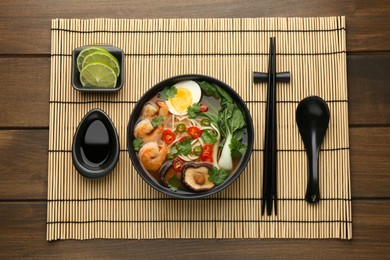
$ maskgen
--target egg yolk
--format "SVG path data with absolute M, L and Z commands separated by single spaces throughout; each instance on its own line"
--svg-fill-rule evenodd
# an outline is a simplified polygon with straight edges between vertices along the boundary
M 192 105 L 192 95 L 190 91 L 186 89 L 182 88 L 177 90 L 177 94 L 174 97 L 170 99 L 170 103 L 171 103 L 173 108 L 180 113 L 186 111 L 187 108 Z

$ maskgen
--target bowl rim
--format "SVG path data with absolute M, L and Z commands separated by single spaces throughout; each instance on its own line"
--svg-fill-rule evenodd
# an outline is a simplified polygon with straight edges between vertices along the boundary
M 125 62 L 124 61 L 125 57 L 124 52 L 121 48 L 111 45 L 97 44 L 91 44 L 85 45 L 75 48 L 72 52 L 71 73 L 71 82 L 74 89 L 81 92 L 116 92 L 122 89 L 125 80 L 124 73 L 124 66 Z M 116 56 L 117 52 L 121 58 L 117 61 L 120 63 L 120 75 L 117 80 L 117 86 L 114 88 L 83 88 L 80 81 L 77 76 L 80 72 L 79 73 L 76 65 L 77 55 L 84 49 L 91 46 L 101 47 L 107 50 L 111 54 Z
M 207 75 L 197 74 L 183 74 L 179 75 L 176 75 L 159 82 L 145 92 L 137 102 L 131 114 L 127 127 L 127 149 L 134 168 L 140 177 L 152 187 L 156 190 L 170 196 L 181 199 L 198 199 L 206 197 L 219 192 L 231 185 L 242 173 L 247 166 L 253 150 L 254 142 L 254 132 L 253 121 L 249 110 L 245 102 L 237 92 L 231 87 L 225 83 L 217 79 Z M 174 192 L 163 186 L 150 176 L 143 168 L 137 157 L 132 145 L 134 138 L 133 129 L 144 104 L 150 100 L 154 96 L 164 87 L 170 85 L 170 81 L 176 83 L 185 80 L 195 80 L 193 81 L 206 80 L 223 87 L 233 98 L 244 111 L 247 123 L 248 146 L 247 151 L 238 167 L 232 175 L 222 184 L 208 191 L 196 193 L 186 193 L 178 191 Z

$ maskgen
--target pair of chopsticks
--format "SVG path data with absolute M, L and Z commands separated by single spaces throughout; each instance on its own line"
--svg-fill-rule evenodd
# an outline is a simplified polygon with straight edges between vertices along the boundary
M 267 103 L 266 108 L 265 140 L 264 147 L 264 152 L 263 185 L 262 214 L 263 216 L 265 211 L 265 206 L 267 206 L 267 214 L 272 215 L 273 204 L 275 211 L 275 215 L 277 215 L 277 167 L 276 169 L 277 159 L 276 134 L 276 61 L 275 37 L 270 38 L 268 77 Z
M 268 73 L 254 72 L 253 76 L 254 78 L 254 82 L 264 81 L 268 82 L 266 113 L 265 135 L 264 150 L 263 187 L 262 208 L 262 215 L 264 215 L 266 205 L 267 207 L 267 214 L 272 215 L 273 207 L 276 216 L 277 214 L 277 148 L 276 115 L 276 81 L 283 81 L 288 82 L 290 79 L 290 73 L 286 72 L 276 73 L 276 46 L 275 37 L 271 37 L 270 39 L 269 58 Z

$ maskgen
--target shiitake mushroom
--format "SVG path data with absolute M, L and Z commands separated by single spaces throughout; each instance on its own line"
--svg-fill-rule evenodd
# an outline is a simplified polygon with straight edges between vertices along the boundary
M 182 182 L 190 189 L 196 192 L 205 191 L 212 190 L 215 186 L 214 182 L 210 181 L 209 178 L 209 171 L 212 167 L 212 165 L 207 163 L 186 163 L 182 170 Z
M 193 162 L 187 163 L 183 166 L 181 173 L 174 171 L 172 165 L 172 160 L 171 160 L 164 163 L 161 168 L 159 173 L 160 177 L 160 182 L 163 186 L 168 187 L 169 185 L 169 181 L 172 177 L 176 176 L 177 179 L 181 180 L 182 183 L 191 190 L 195 192 L 207 191 L 213 189 L 216 185 L 211 181 L 209 180 L 209 176 L 208 172 L 212 167 L 212 165 L 207 163 L 197 163 Z
M 168 183 L 171 178 L 175 175 L 175 172 L 172 167 L 172 160 L 171 160 L 164 162 L 164 163 L 161 167 L 159 172 L 160 180 L 159 180 L 162 185 L 166 187 L 168 187 Z

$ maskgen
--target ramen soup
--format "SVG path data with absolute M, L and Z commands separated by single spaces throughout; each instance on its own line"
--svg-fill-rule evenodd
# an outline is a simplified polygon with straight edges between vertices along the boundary
M 224 183 L 229 176 L 235 171 L 247 148 L 246 125 L 244 113 L 231 96 L 221 87 L 213 83 L 205 81 L 199 82 L 189 80 L 178 83 L 172 86 L 167 86 L 154 97 L 145 104 L 134 128 L 133 148 L 137 152 L 137 156 L 144 169 L 162 185 L 174 191 L 180 190 L 196 192 L 208 191 Z

